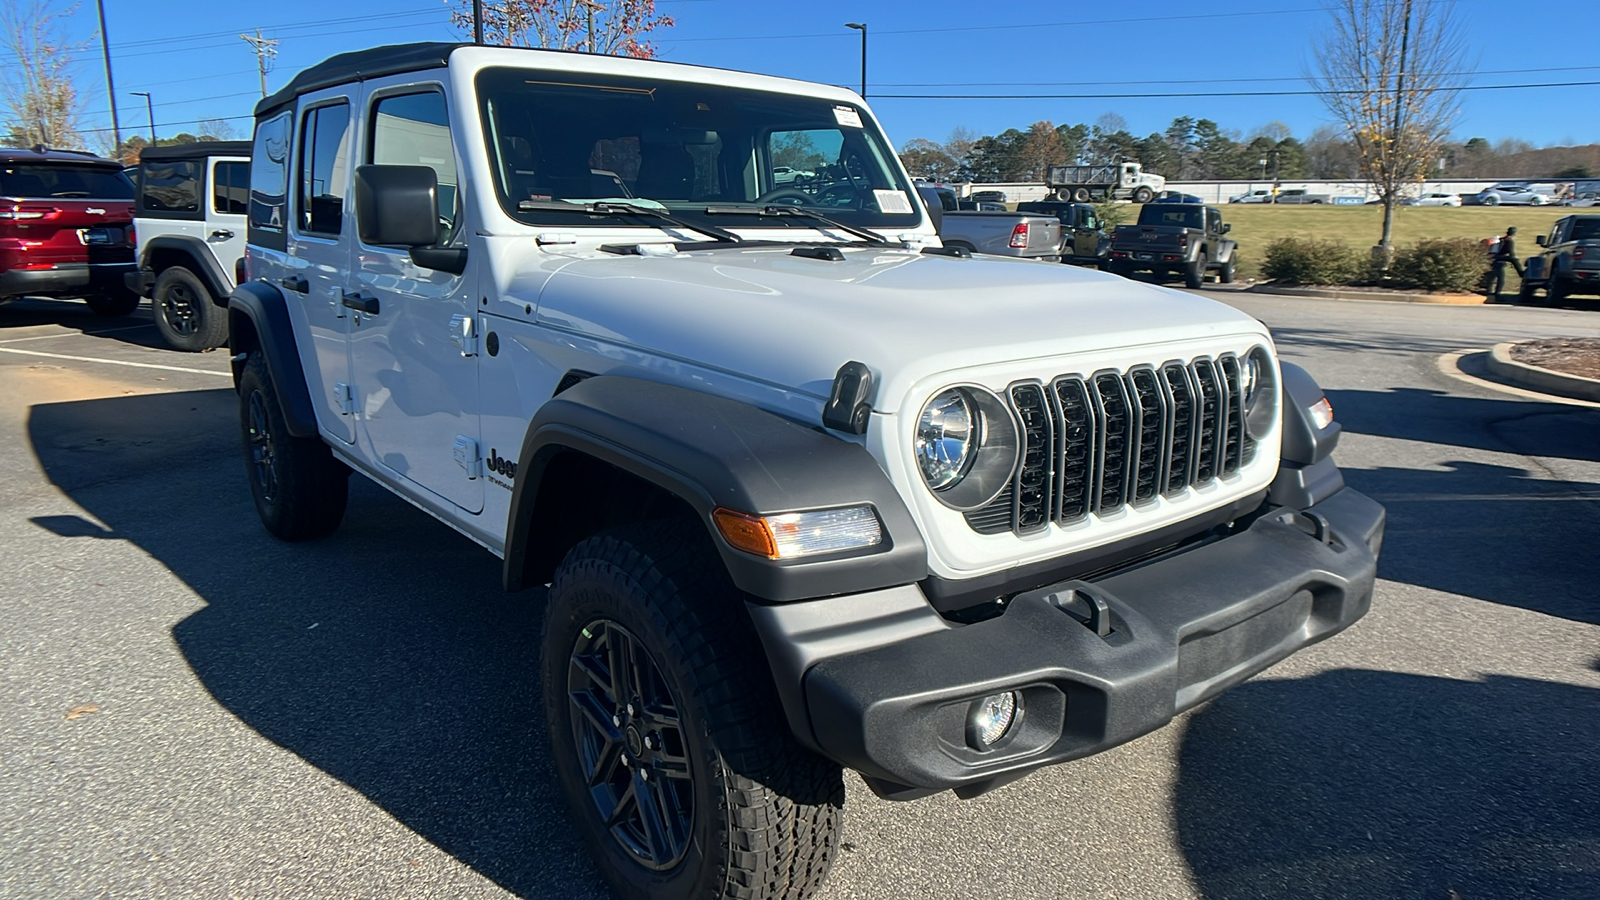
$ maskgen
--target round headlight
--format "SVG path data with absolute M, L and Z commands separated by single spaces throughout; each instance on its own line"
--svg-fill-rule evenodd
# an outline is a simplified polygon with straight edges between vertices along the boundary
M 982 387 L 964 386 L 944 389 L 933 396 L 920 411 L 913 440 L 913 451 L 924 481 L 943 505 L 964 512 L 982 507 L 994 499 L 1009 482 L 1016 469 L 1021 438 L 1013 416 L 999 396 Z
M 974 408 L 962 389 L 949 389 L 938 394 L 925 405 L 920 415 L 915 441 L 915 451 L 923 476 L 930 488 L 936 491 L 944 490 L 959 481 L 966 473 L 979 442 L 981 424 Z
M 1272 361 L 1267 349 L 1258 346 L 1250 351 L 1242 361 L 1241 374 L 1244 409 L 1244 418 L 1246 429 L 1251 437 L 1260 440 L 1270 433 L 1278 416 L 1278 394 Z

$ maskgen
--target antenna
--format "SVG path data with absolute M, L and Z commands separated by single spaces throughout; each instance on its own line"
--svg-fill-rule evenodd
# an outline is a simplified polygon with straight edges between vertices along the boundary
M 252 45 L 258 57 L 258 67 L 260 75 L 260 90 L 263 98 L 267 97 L 266 75 L 273 68 L 270 62 L 277 54 L 276 47 L 280 41 L 273 39 L 264 39 L 258 27 L 253 35 L 243 34 L 239 35 L 240 39 Z

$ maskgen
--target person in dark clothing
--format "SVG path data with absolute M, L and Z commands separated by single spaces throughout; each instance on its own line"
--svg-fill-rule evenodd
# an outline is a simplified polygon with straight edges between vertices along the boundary
M 1498 241 L 1492 261 L 1491 287 L 1490 298 L 1491 302 L 1498 303 L 1505 284 L 1505 266 L 1509 263 L 1520 279 L 1524 274 L 1523 266 L 1516 256 L 1514 238 L 1517 230 L 1515 226 L 1507 227 L 1505 235 Z

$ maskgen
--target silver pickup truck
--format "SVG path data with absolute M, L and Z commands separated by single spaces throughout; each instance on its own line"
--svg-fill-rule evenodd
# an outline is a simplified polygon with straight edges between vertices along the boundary
M 946 246 L 964 248 L 973 253 L 1034 259 L 1055 262 L 1060 260 L 1061 233 L 1059 220 L 1053 216 L 1034 215 L 1004 211 L 971 211 L 958 209 L 956 196 L 952 190 L 919 183 L 918 191 L 934 220 L 942 242 Z

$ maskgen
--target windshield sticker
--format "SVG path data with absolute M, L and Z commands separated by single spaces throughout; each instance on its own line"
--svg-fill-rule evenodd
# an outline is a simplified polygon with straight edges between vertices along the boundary
M 909 214 L 913 212 L 909 199 L 904 193 L 894 190 L 874 190 L 873 194 L 880 211 L 886 214 Z
M 856 128 L 863 128 L 862 120 L 859 112 L 850 106 L 835 105 L 833 109 L 837 124 L 841 126 Z

